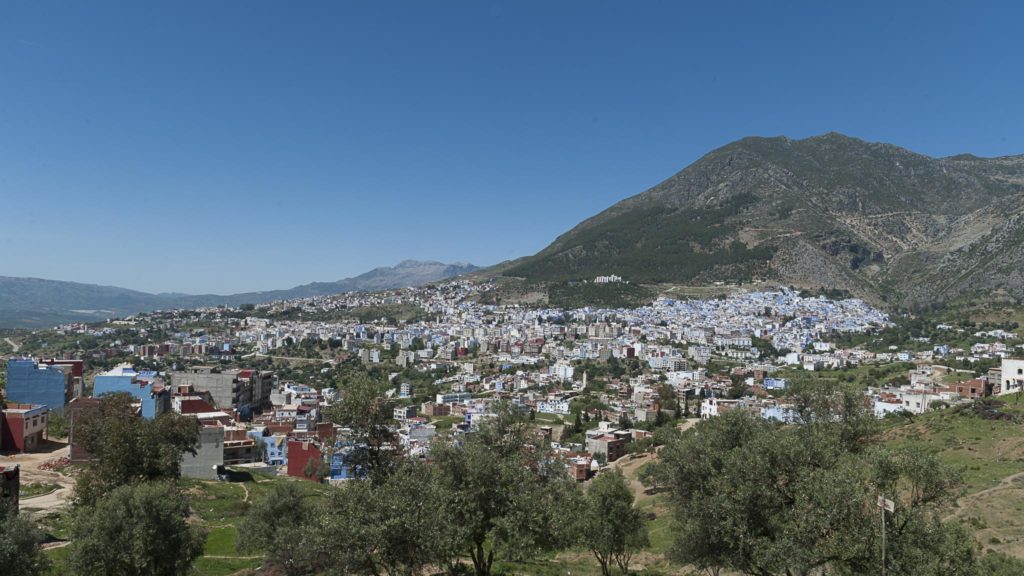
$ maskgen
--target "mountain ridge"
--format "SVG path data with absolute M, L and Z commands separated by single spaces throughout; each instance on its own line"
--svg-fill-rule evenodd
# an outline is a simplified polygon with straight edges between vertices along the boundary
M 748 137 L 717 148 L 651 188 L 623 200 L 571 228 L 538 253 L 503 270 L 504 275 L 551 282 L 573 281 L 614 273 L 636 282 L 706 284 L 719 281 L 742 282 L 758 279 L 810 287 L 843 288 L 869 300 L 901 306 L 918 306 L 957 297 L 973 290 L 1003 290 L 1019 298 L 1024 296 L 1024 278 L 1019 271 L 1024 259 L 1024 155 L 983 158 L 963 154 L 937 159 L 886 143 L 869 142 L 834 132 L 803 139 L 780 137 Z
M 357 291 L 370 291 L 421 285 L 478 270 L 476 266 L 462 262 L 449 264 L 433 261 L 404 260 L 395 266 L 375 268 L 360 275 L 331 282 L 314 282 L 285 289 L 222 295 L 212 294 L 150 293 L 113 286 L 35 278 L 0 276 L 0 327 L 43 327 L 62 322 L 79 321 L 93 321 L 150 310 L 226 305 L 232 306 Z

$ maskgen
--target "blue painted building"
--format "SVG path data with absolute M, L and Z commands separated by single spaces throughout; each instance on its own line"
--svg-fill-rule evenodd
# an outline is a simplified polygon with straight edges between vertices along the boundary
M 128 365 L 121 365 L 105 373 L 96 376 L 94 383 L 94 396 L 99 397 L 103 395 L 120 392 L 129 394 L 136 398 L 141 404 L 143 417 L 149 419 L 170 410 L 170 392 L 157 372 L 147 371 L 138 372 Z
M 263 457 L 262 459 L 265 464 L 276 466 L 280 466 L 287 465 L 287 450 L 288 440 L 286 435 L 282 434 L 269 434 L 265 427 L 258 427 L 248 431 L 248 435 L 256 441 L 258 445 L 262 446 Z
M 71 378 L 63 371 L 56 367 L 38 363 L 31 358 L 17 359 L 11 358 L 7 364 L 6 400 L 12 402 L 47 406 L 54 413 L 63 414 L 64 408 L 71 399 L 73 390 Z

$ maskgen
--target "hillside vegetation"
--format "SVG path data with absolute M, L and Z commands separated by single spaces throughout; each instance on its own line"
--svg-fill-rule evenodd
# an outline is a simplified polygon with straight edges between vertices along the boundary
M 537 281 L 579 280 L 614 273 L 636 283 L 705 284 L 763 279 L 809 288 L 842 288 L 873 301 L 917 307 L 978 292 L 998 290 L 1014 300 L 1024 294 L 1024 156 L 986 159 L 966 155 L 936 159 L 887 144 L 872 143 L 832 133 L 802 140 L 783 138 L 746 138 L 713 151 L 654 188 L 618 203 L 576 226 L 539 253 L 502 269 L 502 274 Z

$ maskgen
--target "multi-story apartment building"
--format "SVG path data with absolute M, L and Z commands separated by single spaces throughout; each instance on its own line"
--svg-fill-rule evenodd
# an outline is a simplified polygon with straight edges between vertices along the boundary
M 208 366 L 197 366 L 184 371 L 171 372 L 172 383 L 176 386 L 188 385 L 198 392 L 208 392 L 218 408 L 226 411 L 237 410 L 243 420 L 250 420 L 254 411 L 260 411 L 270 405 L 270 396 L 274 389 L 274 372 L 251 370 L 222 370 Z
M 63 414 L 64 408 L 74 397 L 74 385 L 69 373 L 59 367 L 41 364 L 30 358 L 11 358 L 7 364 L 7 374 L 6 397 L 9 401 L 27 404 L 44 405 L 54 413 Z

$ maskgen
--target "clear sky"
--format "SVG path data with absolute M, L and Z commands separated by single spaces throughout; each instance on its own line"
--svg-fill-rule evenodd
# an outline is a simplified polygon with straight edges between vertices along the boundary
M 934 155 L 968 152 L 986 156 L 1024 153 L 1024 47 L 1021 2 L 768 2 L 368 1 L 62 2 L 9 0 L 0 7 L 0 274 L 118 285 L 148 291 L 231 292 L 288 287 L 315 280 L 334 280 L 409 258 L 490 264 L 536 252 L 579 221 L 668 177 L 712 149 L 747 135 L 808 136 L 833 130 Z

